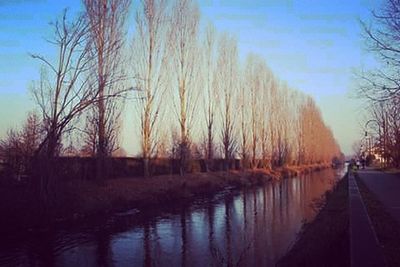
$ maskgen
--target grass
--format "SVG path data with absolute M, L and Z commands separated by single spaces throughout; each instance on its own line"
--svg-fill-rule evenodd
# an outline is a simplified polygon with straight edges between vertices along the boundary
M 400 169 L 396 168 L 385 168 L 381 170 L 385 172 L 385 173 L 396 174 L 400 174 Z
M 359 177 L 356 172 L 355 176 L 359 189 L 375 231 L 380 244 L 381 244 L 386 261 L 388 266 L 400 266 L 400 224 L 386 211 L 384 206 L 377 198 L 374 193 L 370 191 L 363 181 Z
M 395 167 L 391 166 L 384 166 L 379 163 L 375 163 L 374 165 L 373 163 L 371 167 L 376 170 L 381 171 L 385 173 L 394 174 L 400 174 L 400 168 Z
M 313 221 L 304 225 L 297 241 L 287 254 L 278 261 L 277 266 L 350 266 L 349 243 L 349 221 L 348 198 L 348 180 L 347 175 L 339 182 L 332 191 L 326 194 L 326 202 L 316 217 Z
M 300 167 L 287 167 L 274 170 L 267 170 L 261 169 L 241 171 L 202 173 L 188 174 L 183 177 L 176 175 L 165 175 L 146 178 L 120 178 L 107 180 L 102 183 L 72 179 L 59 185 L 60 190 L 58 199 L 53 210 L 45 214 L 39 211 L 35 196 L 27 186 L 15 184 L 11 185 L 0 185 L 0 215 L 5 219 L 0 220 L 0 232 L 7 232 L 11 233 L 21 228 L 38 228 L 61 223 L 79 223 L 80 220 L 109 213 L 135 208 L 162 208 L 166 205 L 179 201 L 190 201 L 198 197 L 216 193 L 228 187 L 233 188 L 249 187 L 261 185 L 273 180 L 278 180 L 285 177 L 298 175 L 299 173 L 322 169 L 327 166 L 313 165 Z

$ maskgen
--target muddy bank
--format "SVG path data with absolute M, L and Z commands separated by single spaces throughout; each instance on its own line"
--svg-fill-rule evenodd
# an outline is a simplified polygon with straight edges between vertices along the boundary
M 4 186 L 0 187 L 0 212 L 2 218 L 0 222 L 0 232 L 11 232 L 20 229 L 33 229 L 53 226 L 59 224 L 71 224 L 76 223 L 89 217 L 102 216 L 109 213 L 135 208 L 161 208 L 165 205 L 178 201 L 191 201 L 197 197 L 216 193 L 227 188 L 242 188 L 262 185 L 269 182 L 329 168 L 330 165 L 315 165 L 284 167 L 273 170 L 258 169 L 254 170 L 188 174 L 183 177 L 176 175 L 165 175 L 148 178 L 120 178 L 107 180 L 100 184 L 91 181 L 71 180 L 60 185 L 60 192 L 53 209 L 44 211 L 40 209 L 33 193 L 30 189 L 22 185 Z

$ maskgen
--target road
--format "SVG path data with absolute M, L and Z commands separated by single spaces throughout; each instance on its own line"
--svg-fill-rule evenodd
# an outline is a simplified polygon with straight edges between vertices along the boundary
M 387 211 L 400 223 L 400 178 L 398 175 L 385 173 L 379 171 L 366 169 L 358 171 L 360 177 L 368 187 L 376 196 L 382 203 L 386 208 Z
M 349 174 L 349 204 L 350 226 L 350 247 L 351 267 L 378 267 L 385 266 L 385 260 L 380 246 L 367 212 L 355 180 L 353 174 Z

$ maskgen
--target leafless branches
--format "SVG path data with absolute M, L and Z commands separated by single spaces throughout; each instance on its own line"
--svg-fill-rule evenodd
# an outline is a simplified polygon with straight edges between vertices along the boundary
M 97 98 L 97 94 L 88 88 L 88 80 L 85 75 L 91 66 L 91 58 L 89 53 L 91 44 L 88 40 L 88 27 L 85 19 L 82 15 L 72 23 L 67 22 L 67 14 L 65 10 L 61 19 L 54 24 L 55 34 L 53 44 L 58 49 L 57 58 L 53 61 L 41 55 L 32 55 L 32 57 L 44 63 L 47 68 L 41 70 L 41 77 L 39 82 L 33 84 L 32 91 L 34 97 L 39 106 L 41 113 L 43 117 L 45 132 L 44 138 L 37 151 L 39 167 L 37 169 L 41 171 L 36 175 L 40 177 L 40 193 L 45 203 L 49 199 L 50 194 L 54 193 L 54 177 L 53 160 L 57 153 L 57 148 L 60 144 L 62 135 L 68 128 L 72 120 L 81 114 L 84 110 L 95 102 Z M 46 71 L 50 68 L 50 72 Z
M 236 79 L 239 73 L 238 70 L 238 54 L 236 40 L 227 34 L 223 34 L 219 42 L 217 66 L 217 84 L 220 102 L 220 108 L 222 124 L 221 135 L 222 137 L 223 153 L 225 160 L 229 160 L 233 158 L 236 151 L 235 126 L 235 120 L 233 107 L 238 91 L 238 86 Z
M 400 1 L 396 0 L 386 0 L 379 12 L 372 12 L 372 23 L 368 24 L 362 21 L 361 25 L 364 32 L 364 38 L 367 45 L 367 49 L 375 55 L 380 63 L 380 66 L 376 69 L 359 73 L 360 80 L 359 95 L 373 101 L 385 101 L 399 94 L 400 90 L 400 80 L 398 76 L 400 65 L 400 45 L 398 41 L 400 40 L 400 25 L 399 21 L 400 15 Z
M 218 80 L 215 74 L 216 69 L 216 30 L 212 24 L 208 24 L 205 33 L 203 46 L 203 50 L 202 52 L 204 56 L 203 65 L 203 70 L 204 84 L 205 90 L 203 94 L 205 115 L 206 129 L 206 140 L 205 157 L 209 160 L 213 159 L 215 147 L 214 146 L 214 132 L 216 107 L 217 89 L 216 89 Z
M 142 0 L 140 9 L 136 16 L 136 21 L 137 36 L 135 36 L 133 46 L 133 67 L 136 86 L 139 90 L 138 92 L 141 96 L 138 105 L 139 107 L 141 135 L 141 146 L 142 156 L 144 160 L 144 173 L 146 177 L 149 176 L 149 160 L 154 154 L 157 142 L 157 124 L 164 110 L 162 104 L 165 103 L 164 99 L 167 87 L 167 76 L 168 52 L 167 27 L 170 19 L 167 15 L 167 2 L 163 0 Z
M 361 25 L 364 31 L 364 37 L 368 51 L 375 55 L 380 65 L 375 69 L 365 71 L 358 73 L 359 85 L 358 90 L 359 96 L 367 100 L 369 107 L 369 113 L 371 120 L 375 121 L 378 128 L 378 140 L 373 145 L 379 148 L 379 153 L 383 156 L 385 164 L 400 165 L 398 140 L 400 139 L 398 109 L 400 93 L 400 81 L 399 77 L 400 65 L 400 46 L 399 42 L 400 38 L 400 1 L 396 0 L 385 0 L 379 11 L 373 11 L 372 16 L 371 23 L 361 22 Z
M 173 6 L 172 17 L 169 33 L 169 42 L 170 54 L 172 63 L 171 68 L 174 70 L 172 76 L 175 80 L 172 86 L 176 88 L 174 95 L 177 93 L 177 101 L 174 99 L 174 107 L 177 114 L 180 130 L 180 146 L 181 174 L 184 174 L 190 150 L 190 130 L 193 125 L 193 118 L 195 114 L 196 102 L 199 96 L 198 90 L 196 90 L 197 73 L 196 69 L 198 50 L 197 39 L 199 19 L 199 13 L 197 5 L 191 0 L 177 0 Z
M 0 156 L 4 159 L 8 167 L 9 176 L 16 175 L 17 177 L 21 174 L 30 171 L 31 165 L 31 161 L 43 137 L 43 133 L 42 122 L 36 113 L 30 112 L 21 130 L 15 129 L 9 129 L 7 132 L 6 138 L 0 141 Z
M 226 162 L 239 156 L 246 161 L 250 159 L 252 168 L 280 166 L 287 164 L 325 162 L 340 152 L 331 132 L 325 125 L 313 100 L 291 89 L 275 77 L 261 56 L 249 55 L 243 67 L 239 59 L 236 39 L 228 33 L 218 34 L 210 24 L 199 41 L 199 10 L 194 0 L 141 0 L 135 19 L 134 37 L 127 55 L 123 54 L 127 16 L 131 0 L 84 0 L 84 14 L 76 18 L 72 23 L 68 22 L 66 13 L 54 24 L 55 36 L 50 42 L 58 50 L 55 58 L 35 54 L 31 56 L 43 64 L 39 81 L 33 84 L 32 91 L 43 118 L 44 135 L 35 152 L 40 164 L 40 189 L 43 196 L 49 197 L 54 187 L 53 162 L 63 141 L 64 134 L 78 128 L 83 135 L 84 149 L 88 155 L 97 156 L 97 178 L 103 178 L 107 173 L 104 168 L 105 159 L 118 147 L 124 104 L 122 100 L 129 88 L 134 87 L 136 112 L 139 118 L 140 140 L 141 155 L 144 160 L 144 176 L 151 175 L 149 161 L 158 154 L 167 155 L 169 135 L 174 127 L 179 128 L 169 145 L 172 155 L 180 160 L 181 175 L 185 173 L 193 149 L 197 158 L 201 156 L 201 146 L 195 142 L 201 132 L 205 134 L 204 156 L 209 160 L 221 156 Z M 379 81 L 391 93 L 395 94 L 398 81 L 392 73 L 382 71 L 364 79 L 370 83 Z M 175 112 L 176 117 L 174 121 L 167 115 L 169 111 Z M 127 57 L 133 60 L 129 65 L 124 64 Z M 85 111 L 85 123 L 79 121 Z M 204 114 L 204 123 L 197 123 Z M 10 142 L 16 138 L 10 132 Z M 219 156 L 216 147 L 222 148 Z M 125 85 L 133 81 L 132 87 Z
M 110 154 L 110 144 L 114 142 L 116 131 L 120 123 L 119 120 L 121 110 L 119 109 L 121 105 L 115 104 L 118 98 L 111 98 L 106 96 L 120 94 L 125 91 L 122 82 L 125 78 L 125 74 L 122 70 L 123 64 L 122 50 L 124 43 L 126 19 L 130 5 L 130 0 L 83 0 L 89 25 L 90 40 L 92 44 L 90 52 L 93 58 L 95 66 L 90 74 L 91 80 L 91 85 L 98 95 L 96 116 L 95 120 L 97 123 L 97 139 L 98 173 L 97 177 L 101 180 L 104 175 L 104 158 Z M 110 118 L 110 111 L 115 116 Z M 111 140 L 106 139 L 111 138 Z

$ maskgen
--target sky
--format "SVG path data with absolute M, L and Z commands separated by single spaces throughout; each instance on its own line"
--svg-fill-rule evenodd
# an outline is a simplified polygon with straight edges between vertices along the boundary
M 198 0 L 201 16 L 201 26 L 211 21 L 219 32 L 226 31 L 234 35 L 238 39 L 239 55 L 243 61 L 248 53 L 256 53 L 264 57 L 268 65 L 276 76 L 287 83 L 290 87 L 304 92 L 313 96 L 320 108 L 326 124 L 330 126 L 343 152 L 348 155 L 352 153 L 352 146 L 355 141 L 361 138 L 363 114 L 363 104 L 354 97 L 355 82 L 354 73 L 357 69 L 371 61 L 371 57 L 365 50 L 361 33 L 359 19 L 368 20 L 371 10 L 379 8 L 381 1 L 355 0 L 310 0 L 306 1 L 276 0 Z M 81 0 L 0 0 L 0 138 L 4 136 L 9 127 L 19 127 L 29 111 L 36 108 L 29 91 L 30 82 L 39 78 L 39 63 L 30 57 L 29 53 L 49 54 L 53 52 L 45 39 L 51 37 L 51 28 L 49 24 L 67 7 L 71 14 L 82 9 Z M 122 144 L 130 154 L 135 149 L 133 144 L 124 136 Z M 139 0 L 133 0 L 133 10 L 137 5 Z M 132 129 L 123 132 L 126 136 Z M 132 20 L 127 24 L 134 26 Z

